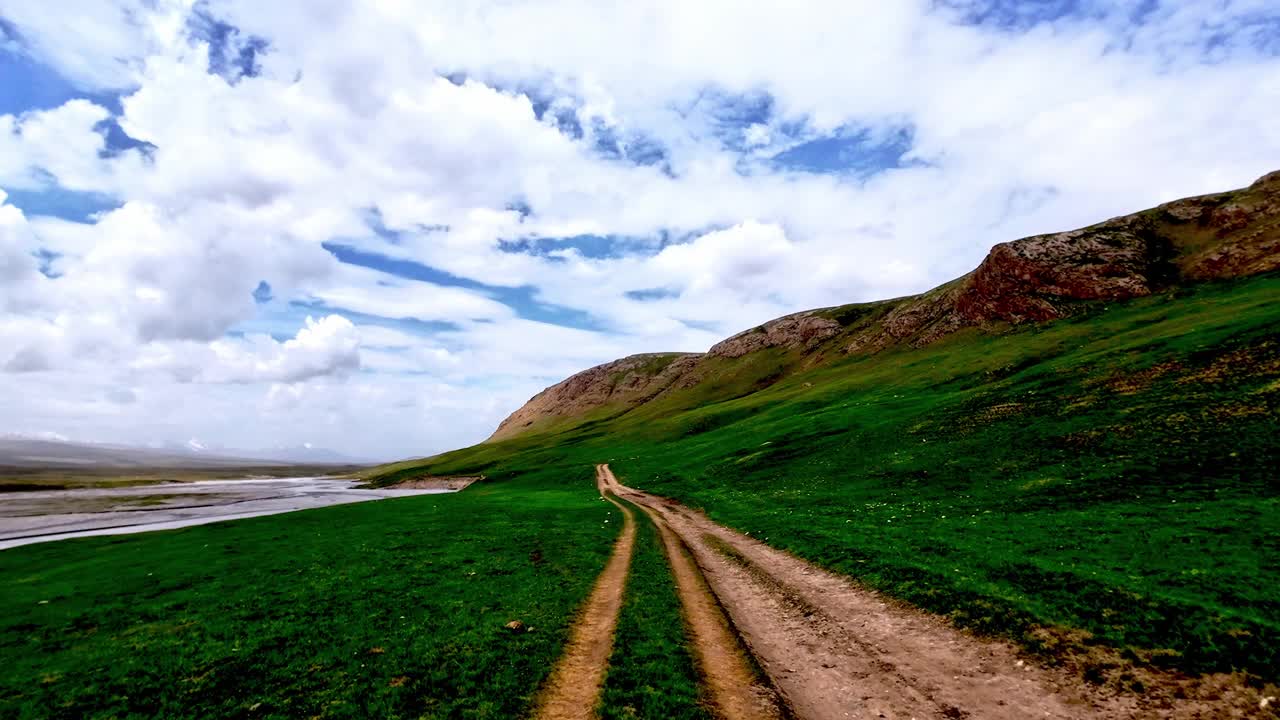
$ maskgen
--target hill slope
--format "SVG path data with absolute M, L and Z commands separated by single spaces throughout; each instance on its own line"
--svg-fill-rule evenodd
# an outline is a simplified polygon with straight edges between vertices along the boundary
M 1111 272 L 1096 273 L 1111 294 L 1087 301 L 1059 289 L 1078 286 L 1064 279 L 1022 294 L 1018 303 L 979 304 L 985 321 L 935 334 L 926 319 L 973 318 L 959 301 L 1014 258 L 1057 243 L 1035 238 L 995 252 L 981 270 L 920 297 L 801 313 L 732 338 L 703 355 L 633 359 L 579 376 L 544 392 L 525 410 L 530 424 L 473 447 L 372 471 L 370 481 L 384 485 L 423 475 L 484 475 L 498 484 L 544 469 L 608 462 L 624 484 L 699 507 L 713 519 L 977 631 L 1010 637 L 1031 651 L 1067 664 L 1094 680 L 1136 689 L 1130 665 L 1159 665 L 1194 674 L 1235 671 L 1257 680 L 1280 681 L 1280 611 L 1270 589 L 1280 585 L 1280 331 L 1280 275 L 1276 263 L 1275 174 L 1245 191 L 1175 203 L 1112 223 L 1154 223 L 1173 250 L 1120 292 Z M 828 319 L 840 325 L 835 334 L 814 333 Z M 1032 322 L 1051 310 L 1056 322 Z
M 725 362 L 771 350 L 792 354 L 783 366 L 766 362 L 767 372 L 755 381 L 768 383 L 793 370 L 820 364 L 842 356 L 875 353 L 896 345 L 925 346 L 971 326 L 998 333 L 1010 325 L 1059 319 L 1082 311 L 1088 304 L 1146 296 L 1203 281 L 1256 275 L 1280 268 L 1280 170 L 1241 190 L 1181 200 L 1074 231 L 1031 237 L 997 245 L 973 272 L 922 294 L 897 299 L 802 312 L 777 319 L 722 341 L 704 354 L 667 353 L 631 356 L 586 370 L 544 390 L 502 422 L 490 440 L 512 437 L 528 430 L 554 427 L 560 421 L 622 411 L 698 384 L 724 372 Z M 735 371 L 738 375 L 759 375 L 747 362 Z

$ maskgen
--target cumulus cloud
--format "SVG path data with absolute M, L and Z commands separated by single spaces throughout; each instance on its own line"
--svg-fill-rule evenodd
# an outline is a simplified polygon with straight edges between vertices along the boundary
M 681 277 L 681 284 L 686 292 L 698 294 L 727 289 L 744 299 L 769 295 L 773 291 L 769 276 L 789 264 L 795 248 L 778 225 L 764 224 L 751 220 L 725 230 L 708 233 L 687 244 L 668 247 L 654 258 L 653 264 L 668 277 Z
M 44 301 L 45 279 L 40 272 L 34 253 L 38 246 L 21 210 L 6 203 L 7 195 L 0 190 L 0 309 L 9 312 L 17 312 L 38 306 Z
M 331 315 L 316 320 L 309 316 L 295 337 L 280 343 L 267 336 L 250 337 L 239 341 L 223 339 L 210 344 L 216 361 L 208 373 L 218 381 L 296 383 L 318 377 L 352 372 L 360 368 L 359 335 L 351 321 L 341 316 Z
M 1245 184 L 1273 167 L 1280 154 L 1280 69 L 1274 32 L 1278 12 L 1263 0 L 1180 3 L 1080 2 L 1056 11 L 980 0 L 777 4 L 662 0 L 618 6 L 574 0 L 429 3 L 77 0 L 59 5 L 19 0 L 0 11 L 13 33 L 6 46 L 59 73 L 93 97 L 0 117 L 0 187 L 27 193 L 93 193 L 112 201 L 85 220 L 37 216 L 0 203 L 0 390 L 17 391 L 16 376 L 46 378 L 50 396 L 18 401 L 5 429 L 55 428 L 93 435 L 121 425 L 162 434 L 162 416 L 185 437 L 229 437 L 237 431 L 158 404 L 186 394 L 194 405 L 292 444 L 328 437 L 358 455 L 362 428 L 398 423 L 377 452 L 429 452 L 483 437 L 499 418 L 548 380 L 631 351 L 702 350 L 719 338 L 789 311 L 916 292 L 969 270 L 995 241 L 1080 225 L 1173 198 Z M 216 21 L 257 42 L 253 68 L 220 69 L 237 50 L 201 29 Z M 824 171 L 786 161 L 788 154 L 836 140 L 826 159 L 861 158 L 870 165 Z M 108 147 L 112 122 L 148 150 Z M 335 245 L 360 254 L 362 268 L 337 260 Z
M 74 190 L 98 191 L 112 189 L 111 165 L 103 162 L 100 155 L 105 148 L 105 138 L 95 127 L 110 117 L 109 111 L 89 101 L 76 99 L 50 110 L 31 112 L 18 117 L 0 114 L 0 182 L 9 188 L 32 189 L 55 185 Z
M 65 0 L 54 13 L 44 3 L 23 1 L 6 3 L 2 14 L 19 32 L 11 42 L 37 59 L 42 60 L 85 89 L 113 89 L 130 87 L 136 83 L 136 74 L 143 57 L 179 41 L 186 14 L 194 3 L 189 0 L 158 0 L 154 2 L 99 2 L 95 0 Z
M 309 315 L 295 336 L 282 342 L 263 334 L 223 338 L 207 344 L 181 342 L 149 344 L 132 363 L 132 369 L 143 373 L 163 372 L 184 383 L 296 383 L 324 376 L 341 376 L 360 369 L 360 335 L 354 324 L 343 316 L 331 315 L 317 320 Z

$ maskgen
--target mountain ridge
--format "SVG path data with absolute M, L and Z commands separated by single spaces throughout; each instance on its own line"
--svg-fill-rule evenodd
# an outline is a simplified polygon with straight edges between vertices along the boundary
M 320 448 L 278 448 L 267 450 L 214 449 L 204 448 L 193 442 L 155 447 L 108 443 L 78 442 L 54 435 L 0 434 L 0 467 L 57 469 L 108 468 L 123 470 L 166 468 L 212 469 L 246 467 L 276 467 L 348 465 L 368 464 L 363 461 Z
M 837 357 L 878 352 L 899 345 L 922 347 L 969 328 L 992 333 L 1017 325 L 1048 322 L 1070 316 L 1097 304 L 1151 295 L 1195 283 L 1256 275 L 1280 269 L 1280 171 L 1275 171 L 1241 189 L 1181 199 L 1074 230 L 1031 236 L 995 245 L 975 270 L 923 293 L 891 299 L 803 311 L 786 315 L 726 338 L 703 353 L 649 353 L 629 356 L 584 370 L 541 391 L 504 420 L 486 442 L 502 440 L 611 407 L 624 411 L 651 401 L 674 390 L 694 387 L 717 373 L 724 364 L 771 351 L 788 355 L 785 362 L 756 379 L 756 385 Z

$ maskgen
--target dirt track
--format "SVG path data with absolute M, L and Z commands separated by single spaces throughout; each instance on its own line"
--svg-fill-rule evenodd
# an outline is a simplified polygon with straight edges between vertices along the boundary
M 603 465 L 597 468 L 597 483 L 602 495 L 622 511 L 624 526 L 615 544 L 611 558 L 598 579 L 582 611 L 564 652 L 540 697 L 534 717 L 544 720 L 585 720 L 593 717 L 613 644 L 613 639 L 632 558 L 635 538 L 634 518 L 630 510 L 613 499 L 605 484 Z
M 1207 700 L 1104 694 L 1064 671 L 1040 667 L 1020 657 L 1013 645 L 968 635 L 929 614 L 893 603 L 845 579 L 713 522 L 677 504 L 621 485 L 605 465 L 597 469 L 603 495 L 610 492 L 635 504 L 658 519 L 675 566 L 685 547 L 698 566 L 676 571 L 679 585 L 697 585 L 698 577 L 679 578 L 699 570 L 749 649 L 793 714 L 804 719 L 866 718 L 1012 720 L 1051 718 L 1059 720 L 1177 718 L 1230 718 L 1255 716 L 1258 700 L 1236 693 L 1229 699 L 1216 694 Z M 696 647 L 706 643 L 691 625 Z M 732 714 L 721 708 L 723 717 L 756 717 Z M 714 691 L 716 679 L 708 677 L 708 688 Z M 697 596 L 681 587 L 682 597 Z

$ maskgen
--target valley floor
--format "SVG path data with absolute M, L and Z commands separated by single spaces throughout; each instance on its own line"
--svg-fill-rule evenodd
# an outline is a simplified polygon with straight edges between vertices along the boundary
M 696 517 L 753 538 L 861 589 L 890 608 L 905 609 L 949 630 L 923 644 L 955 632 L 1016 648 L 984 667 L 1000 673 L 1010 664 L 1030 678 L 1046 666 L 1057 697 L 1075 698 L 1085 717 L 1274 717 L 1280 664 L 1280 609 L 1273 594 L 1280 576 L 1280 370 L 1280 276 L 1272 275 L 1102 306 L 1065 321 L 991 334 L 975 332 L 922 348 L 903 348 L 802 368 L 805 359 L 765 350 L 725 364 L 723 372 L 635 407 L 621 404 L 476 447 L 376 469 L 370 481 L 389 484 L 415 477 L 484 474 L 500 485 L 542 468 L 607 463 L 625 486 L 677 502 L 696 514 L 665 520 L 673 528 Z M 739 568 L 740 586 L 778 607 L 796 607 L 806 623 L 824 614 L 840 624 L 875 605 L 825 607 L 724 539 L 703 543 L 705 533 L 682 540 L 733 627 L 775 691 L 786 695 L 787 677 L 750 638 L 751 620 L 735 618 L 733 593 L 716 586 L 716 568 Z M 696 642 L 687 652 L 702 687 L 691 702 L 686 670 L 663 675 L 636 664 L 611 665 L 602 694 L 606 718 L 619 697 L 637 711 L 619 717 L 697 717 L 697 707 L 715 707 Z M 962 710 L 974 701 L 872 641 L 871 648 L 904 677 L 897 685 L 864 668 L 882 686 L 865 696 L 891 698 L 900 690 Z M 636 632 L 624 602 L 618 631 L 628 644 L 673 647 L 673 640 Z M 678 712 L 638 690 L 639 678 L 687 699 Z M 636 564 L 635 583 L 673 582 L 668 569 L 641 571 Z M 820 628 L 815 637 L 842 637 L 835 629 Z
M 0 600 L 0 716 L 20 718 L 199 717 L 290 717 L 667 718 L 743 720 L 864 718 L 1119 719 L 1272 717 L 1267 687 L 1238 674 L 1188 675 L 1125 663 L 1143 690 L 1089 682 L 1070 662 L 1052 665 L 1004 640 L 980 637 L 713 521 L 679 503 L 628 487 L 604 464 L 596 466 L 594 490 L 586 468 L 555 467 L 495 484 L 481 483 L 458 495 L 409 498 L 127 537 L 74 540 L 0 552 L 0 581 L 13 590 Z

